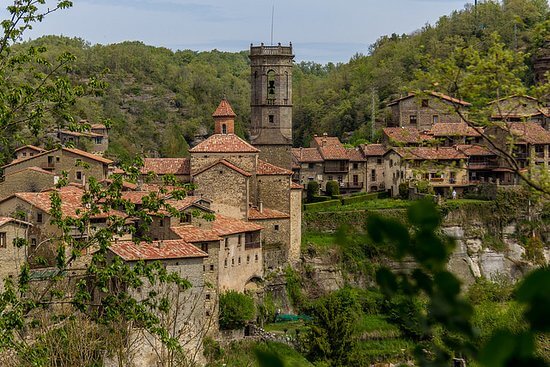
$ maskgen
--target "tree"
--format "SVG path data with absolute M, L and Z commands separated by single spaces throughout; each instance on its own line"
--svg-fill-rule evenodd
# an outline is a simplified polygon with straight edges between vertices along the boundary
M 231 330 L 236 329 L 243 328 L 247 322 L 252 321 L 255 315 L 255 311 L 254 300 L 248 295 L 234 291 L 228 291 L 220 296 L 219 303 L 219 308 L 220 316 L 219 321 L 221 329 Z
M 306 198 L 307 202 L 312 202 L 314 197 L 318 195 L 319 193 L 319 186 L 318 182 L 314 181 L 308 181 L 306 191 Z
M 333 181 L 328 181 L 326 184 L 326 195 L 332 197 L 334 197 L 340 194 L 339 185 L 337 181 L 331 180 Z

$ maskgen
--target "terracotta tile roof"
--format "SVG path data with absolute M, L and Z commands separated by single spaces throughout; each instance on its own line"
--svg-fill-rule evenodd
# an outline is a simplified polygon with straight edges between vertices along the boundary
M 8 223 L 14 222 L 18 224 L 22 224 L 28 226 L 32 226 L 32 224 L 24 221 L 9 217 L 4 217 L 0 216 L 0 227 L 1 227 Z
M 371 156 L 382 156 L 387 152 L 387 148 L 382 144 L 363 144 L 359 146 L 362 150 L 364 155 L 368 157 Z
M 202 173 L 219 164 L 222 164 L 231 169 L 247 177 L 253 176 L 250 173 L 240 168 L 228 161 L 224 159 L 222 159 L 212 164 L 201 169 L 192 175 L 196 176 Z
M 67 130 L 60 130 L 60 133 L 63 134 L 78 137 L 103 137 L 103 135 L 91 132 L 84 131 L 82 132 Z
M 255 220 L 276 219 L 281 219 L 290 218 L 290 215 L 286 213 L 272 209 L 271 209 L 264 207 L 261 213 L 257 208 L 249 208 L 248 215 L 249 220 Z
M 188 151 L 195 153 L 256 153 L 260 151 L 250 144 L 234 134 L 214 134 Z
M 176 226 L 170 228 L 177 236 L 181 237 L 184 241 L 192 243 L 203 242 L 218 241 L 222 239 L 215 231 L 201 228 L 189 224 L 187 225 Z
M 262 160 L 258 160 L 258 163 L 256 173 L 259 175 L 291 175 L 294 173 L 293 172 L 284 168 L 276 166 Z
M 457 148 L 463 153 L 467 156 L 495 156 L 496 154 L 485 146 L 475 145 L 457 145 Z
M 114 243 L 109 247 L 111 251 L 126 261 L 153 260 L 182 259 L 180 258 L 201 258 L 206 257 L 209 255 L 191 244 L 181 239 L 179 240 L 175 240 L 153 241 L 152 243 L 142 242 L 138 244 L 131 241 L 122 241 Z
M 219 105 L 215 111 L 212 115 L 214 117 L 236 117 L 236 115 L 233 110 L 229 102 L 225 99 L 226 98 L 222 99 Z
M 107 159 L 95 154 L 89 153 L 79 149 L 69 148 L 61 148 L 65 151 L 71 152 L 71 153 L 85 157 L 106 164 L 111 164 L 114 162 L 111 160 Z
M 538 102 L 538 99 L 531 96 L 525 95 L 521 95 L 515 94 L 513 95 L 512 95 L 501 98 L 488 102 L 488 104 L 492 104 L 503 101 L 515 98 L 519 99 L 523 98 Z
M 323 159 L 317 148 L 292 148 L 292 153 L 294 158 L 300 163 L 308 163 L 323 162 Z
M 458 123 L 437 123 L 433 125 L 429 133 L 435 137 L 450 136 L 457 136 L 476 137 L 480 136 L 480 133 L 470 126 L 463 122 Z
M 442 93 L 430 91 L 425 91 L 426 94 L 442 99 L 448 101 L 452 103 L 459 104 L 465 106 L 470 106 L 472 105 L 468 102 L 449 96 Z M 403 100 L 416 96 L 416 93 L 412 92 L 410 92 L 407 96 L 399 98 L 390 102 L 389 102 L 387 106 L 390 106 L 398 103 Z
M 204 200 L 206 200 L 199 196 L 186 196 L 185 198 L 178 200 L 170 199 L 166 200 L 166 203 L 176 209 L 180 211 L 188 208 L 195 205 L 200 207 L 206 211 L 212 212 L 213 211 L 199 203 Z
M 348 159 L 352 162 L 364 162 L 365 160 L 365 158 L 361 152 L 361 151 L 355 148 L 347 148 L 346 150 L 348 154 Z
M 175 175 L 186 175 L 190 174 L 190 158 L 144 158 L 144 165 L 141 169 L 141 173 L 146 174 L 152 172 L 158 175 L 172 174 Z
M 44 151 L 37 154 L 33 156 L 31 156 L 16 160 L 13 160 L 12 162 L 1 167 L 0 168 L 1 169 L 12 166 L 16 164 L 34 159 L 38 157 L 52 153 L 58 150 L 59 149 L 51 149 L 53 150 Z
M 220 236 L 225 236 L 233 234 L 258 231 L 264 228 L 257 224 L 245 221 L 223 216 L 219 214 L 216 214 L 216 217 L 212 224 L 212 230 Z
M 121 197 L 124 201 L 125 200 L 134 204 L 142 204 L 143 200 L 144 197 L 148 197 L 153 191 L 126 191 L 121 193 Z M 154 196 L 157 197 L 159 196 Z
M 340 141 L 337 137 L 322 136 L 318 136 L 313 138 L 313 142 L 312 147 L 316 147 L 324 160 L 348 160 L 348 153 Z
M 33 145 L 27 145 L 23 146 L 14 150 L 14 152 L 18 152 L 19 151 L 27 148 L 38 152 L 44 152 L 45 150 L 45 149 L 38 147 L 37 147 Z
M 107 129 L 106 125 L 97 123 L 93 124 L 90 124 L 91 129 Z
M 514 122 L 512 123 L 507 123 L 507 126 L 511 134 L 518 138 L 518 140 L 531 144 L 550 144 L 550 131 L 545 130 L 544 128 L 536 123 L 530 122 Z
M 299 189 L 301 190 L 305 187 L 297 183 L 293 182 L 292 181 L 290 188 L 293 189 Z
M 61 210 L 64 217 L 77 217 L 77 211 L 83 211 L 82 202 L 82 198 L 84 191 L 83 189 L 73 185 L 69 185 L 57 190 L 59 192 L 61 199 Z M 28 192 L 16 193 L 12 196 L 4 200 L 6 200 L 14 196 L 19 198 L 44 212 L 48 213 L 51 208 L 51 201 L 50 197 L 52 190 L 48 190 L 37 193 L 32 193 Z
M 393 150 L 399 154 L 402 158 L 410 160 L 450 160 L 465 159 L 468 157 L 455 147 L 404 147 L 400 148 L 393 148 Z
M 32 171 L 37 172 L 42 174 L 46 174 L 51 176 L 55 176 L 55 173 L 45 170 L 39 167 L 31 166 L 33 167 L 27 167 L 20 170 L 16 171 L 6 174 L 6 176 L 8 176 L 26 171 Z
M 388 127 L 383 129 L 383 133 L 391 140 L 397 143 L 408 144 L 418 144 L 433 139 L 433 137 L 427 134 L 420 132 L 418 129 L 409 127 Z
M 123 189 L 132 190 L 136 190 L 138 185 L 136 184 L 125 181 L 123 181 L 122 184 Z M 113 180 L 109 179 L 105 179 L 98 182 L 104 185 L 104 186 L 108 186 L 112 184 L 113 182 Z

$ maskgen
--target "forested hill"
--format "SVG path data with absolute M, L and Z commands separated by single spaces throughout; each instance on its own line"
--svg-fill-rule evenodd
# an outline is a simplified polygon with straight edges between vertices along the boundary
M 188 144 L 197 137 L 207 135 L 213 128 L 211 113 L 224 95 L 230 100 L 237 114 L 237 132 L 245 136 L 250 114 L 249 99 L 249 70 L 247 52 L 231 53 L 217 51 L 197 52 L 187 50 L 174 52 L 165 48 L 147 46 L 138 42 L 127 42 L 111 45 L 91 45 L 80 39 L 47 36 L 21 45 L 46 46 L 49 58 L 68 51 L 77 57 L 70 75 L 80 81 L 101 73 L 108 86 L 103 96 L 81 98 L 73 110 L 74 117 L 99 122 L 109 118 L 112 122 L 109 155 L 123 160 L 140 153 L 170 157 L 186 155 Z M 434 25 L 427 25 L 412 34 L 383 36 L 372 46 L 368 55 L 354 55 L 348 63 L 321 65 L 310 62 L 302 62 L 294 69 L 294 111 L 295 145 L 307 144 L 311 134 L 325 132 L 343 137 L 346 132 L 355 132 L 350 138 L 356 140 L 366 138 L 374 103 L 376 116 L 380 117 L 385 102 L 402 94 L 413 85 L 418 86 L 417 73 L 435 60 L 447 58 L 456 47 L 471 47 L 483 52 L 497 33 L 505 48 L 534 55 L 550 33 L 550 20 L 547 0 L 506 0 L 500 3 L 487 1 L 475 8 L 469 5 L 464 9 L 443 17 Z M 520 78 L 528 86 L 533 85 L 532 56 L 527 56 Z M 299 55 L 299 47 L 294 52 Z

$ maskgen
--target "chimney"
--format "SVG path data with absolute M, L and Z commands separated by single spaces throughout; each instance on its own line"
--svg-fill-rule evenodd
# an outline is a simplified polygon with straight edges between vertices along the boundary
M 259 203 L 259 212 L 262 213 L 263 213 L 263 201 L 260 200 Z
M 212 116 L 213 116 L 215 123 L 215 134 L 234 134 L 234 119 L 236 115 L 228 101 L 224 98 L 220 103 L 218 107 Z

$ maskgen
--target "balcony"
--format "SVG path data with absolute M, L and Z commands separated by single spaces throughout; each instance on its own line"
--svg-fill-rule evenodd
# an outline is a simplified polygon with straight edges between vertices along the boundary
M 250 54 L 251 56 L 262 55 L 292 55 L 292 47 L 290 46 L 284 46 L 280 45 L 272 46 L 260 45 L 262 46 L 252 46 L 250 50 Z
M 256 249 L 262 248 L 261 247 L 261 242 L 259 241 L 254 241 L 252 242 L 246 242 L 245 245 L 245 250 Z
M 340 182 L 339 185 L 341 189 L 362 189 L 363 187 L 363 182 L 350 182 L 344 183 L 346 182 Z
M 335 162 L 325 162 L 324 169 L 324 173 L 347 173 L 349 170 L 349 163 L 345 161 L 339 161 Z

